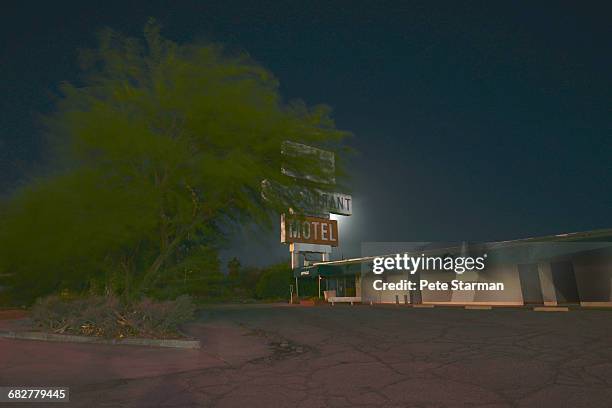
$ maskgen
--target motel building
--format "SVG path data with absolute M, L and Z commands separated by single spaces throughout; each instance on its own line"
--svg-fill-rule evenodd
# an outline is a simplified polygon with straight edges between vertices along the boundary
M 612 307 L 612 229 L 593 231 L 491 243 L 467 244 L 434 248 L 425 246 L 407 251 L 395 244 L 380 255 L 391 257 L 395 254 L 407 254 L 414 257 L 433 257 L 452 258 L 469 256 L 486 258 L 483 269 L 466 271 L 460 274 L 453 270 L 431 269 L 410 271 L 402 270 L 387 270 L 377 275 L 373 271 L 376 256 L 334 261 L 324 261 L 294 268 L 293 272 L 297 289 L 308 280 L 318 281 L 319 296 L 332 303 L 344 302 L 373 304 L 379 303 L 423 305 L 543 306 L 576 305 L 588 307 Z M 419 285 L 424 280 L 430 283 L 438 283 L 438 287 Z M 412 291 L 406 288 L 406 282 L 414 282 Z M 384 285 L 387 290 L 377 290 Z

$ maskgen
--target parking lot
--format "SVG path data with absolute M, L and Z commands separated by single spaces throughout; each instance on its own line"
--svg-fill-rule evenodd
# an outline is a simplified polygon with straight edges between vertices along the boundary
M 5 385 L 62 385 L 71 387 L 71 406 L 149 406 L 172 407 L 201 406 L 228 407 L 327 407 L 370 406 L 399 407 L 599 407 L 609 406 L 612 399 L 612 311 L 580 310 L 557 313 L 541 313 L 522 309 L 467 310 L 456 308 L 416 309 L 404 306 L 337 306 L 293 307 L 281 305 L 229 305 L 212 307 L 203 311 L 199 321 L 186 329 L 202 340 L 202 350 L 159 349 L 136 347 L 53 343 L 0 339 L 0 384 Z

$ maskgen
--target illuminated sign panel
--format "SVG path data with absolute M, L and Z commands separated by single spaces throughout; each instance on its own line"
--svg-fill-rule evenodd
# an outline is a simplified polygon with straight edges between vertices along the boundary
M 352 215 L 352 208 L 353 204 L 351 195 L 342 193 L 325 191 L 318 189 L 308 190 L 304 188 L 296 187 L 287 187 L 267 180 L 261 182 L 263 199 L 272 199 L 283 200 L 288 203 L 291 199 L 298 202 L 291 206 L 298 212 L 310 214 L 327 214 L 329 213 L 348 216 Z
M 338 226 L 337 221 L 323 218 L 311 217 L 302 217 L 282 214 L 281 219 L 281 243 L 306 243 L 323 245 L 338 246 Z
M 330 213 L 347 216 L 352 215 L 352 197 L 351 195 L 339 193 L 318 191 L 318 195 L 315 199 L 315 203 L 311 207 L 320 209 Z

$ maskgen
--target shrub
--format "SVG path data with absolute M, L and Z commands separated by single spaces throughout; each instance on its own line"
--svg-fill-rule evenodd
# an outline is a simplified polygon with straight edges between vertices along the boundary
M 123 303 L 113 296 L 92 296 L 73 299 L 67 299 L 56 296 L 50 296 L 38 300 L 32 309 L 32 318 L 36 326 L 44 330 L 59 333 L 63 333 L 121 338 L 131 336 L 154 337 L 177 337 L 179 325 L 193 319 L 196 309 L 195 305 L 189 296 L 181 296 L 173 301 L 156 302 L 146 298 L 138 302 L 130 304 Z
M 259 299 L 274 299 L 283 298 L 288 299 L 290 294 L 289 287 L 292 282 L 291 279 L 291 270 L 286 264 L 280 264 L 272 267 L 262 273 L 257 282 L 255 290 L 256 294 Z
M 193 319 L 195 314 L 196 308 L 190 296 L 183 295 L 172 301 L 157 302 L 146 298 L 136 304 L 130 316 L 130 320 L 139 330 L 141 334 L 150 335 L 160 334 L 164 335 L 176 333 L 179 325 Z

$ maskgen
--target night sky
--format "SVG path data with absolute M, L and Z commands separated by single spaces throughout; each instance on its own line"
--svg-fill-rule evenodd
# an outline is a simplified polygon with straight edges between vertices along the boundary
M 285 99 L 302 98 L 309 104 L 324 103 L 332 105 L 337 126 L 354 134 L 349 143 L 361 152 L 350 161 L 356 215 L 340 223 L 343 256 L 356 256 L 362 241 L 489 241 L 612 227 L 612 9 L 609 2 L 462 2 L 304 1 L 223 1 L 191 1 L 17 2 L 4 6 L 0 18 L 0 194 L 6 194 L 28 176 L 47 154 L 36 115 L 50 111 L 58 83 L 78 79 L 77 49 L 95 46 L 95 31 L 107 25 L 128 35 L 139 35 L 148 16 L 156 17 L 164 27 L 163 35 L 180 42 L 203 38 L 227 44 L 231 49 L 244 50 L 278 77 Z M 282 258 L 287 252 L 273 231 L 267 243 L 243 247 L 249 237 L 236 238 L 235 246 L 247 262 L 261 263 Z

